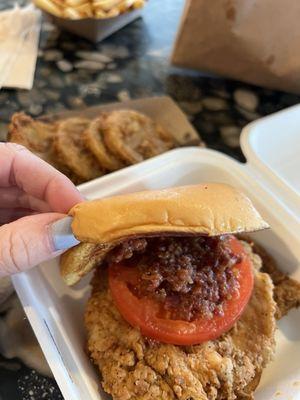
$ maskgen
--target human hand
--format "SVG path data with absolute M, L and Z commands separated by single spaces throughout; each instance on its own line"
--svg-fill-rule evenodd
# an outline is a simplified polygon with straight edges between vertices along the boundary
M 83 200 L 81 195 L 69 179 L 22 146 L 11 143 L 0 143 L 0 277 L 23 271 L 57 255 L 52 240 L 48 227 L 53 222 L 64 217 L 71 207 Z

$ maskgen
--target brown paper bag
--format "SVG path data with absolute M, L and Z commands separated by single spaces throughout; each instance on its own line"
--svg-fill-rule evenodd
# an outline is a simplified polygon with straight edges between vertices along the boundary
M 172 61 L 175 65 L 212 72 L 227 77 L 275 89 L 300 93 L 300 0 L 293 0 L 187 0 L 179 31 L 172 56 Z

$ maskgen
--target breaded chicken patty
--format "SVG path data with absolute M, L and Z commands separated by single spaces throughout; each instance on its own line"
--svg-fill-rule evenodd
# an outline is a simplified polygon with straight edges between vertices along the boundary
M 230 331 L 215 340 L 192 346 L 178 346 L 155 342 L 142 336 L 139 330 L 132 327 L 124 320 L 114 305 L 107 283 L 106 269 L 98 268 L 92 282 L 92 295 L 87 305 L 85 316 L 85 321 L 87 332 L 87 347 L 90 357 L 101 373 L 103 389 L 112 395 L 114 400 L 216 400 L 251 399 L 254 391 L 259 382 L 262 370 L 273 357 L 275 346 L 275 322 L 276 304 L 273 298 L 273 284 L 269 275 L 260 271 L 262 264 L 261 258 L 253 252 L 251 246 L 244 242 L 245 249 L 250 255 L 254 268 L 255 279 L 254 290 L 250 301 L 242 316 Z

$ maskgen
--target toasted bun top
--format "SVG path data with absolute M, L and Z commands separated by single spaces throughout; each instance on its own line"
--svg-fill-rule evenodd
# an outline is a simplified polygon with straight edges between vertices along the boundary
M 72 208 L 69 214 L 74 217 L 72 225 L 73 232 L 77 239 L 83 242 L 100 243 L 106 244 L 114 242 L 126 237 L 161 234 L 200 234 L 214 236 L 229 233 L 237 233 L 254 231 L 267 228 L 268 224 L 261 217 L 247 197 L 236 189 L 228 185 L 215 183 L 203 184 L 165 189 L 166 190 L 147 191 L 128 194 L 81 203 Z

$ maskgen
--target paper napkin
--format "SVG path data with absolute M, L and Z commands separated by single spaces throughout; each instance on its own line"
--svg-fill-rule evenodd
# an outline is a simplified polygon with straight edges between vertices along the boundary
M 37 10 L 31 5 L 21 8 L 16 5 L 13 9 L 0 12 L 0 89 L 3 87 L 27 89 L 32 89 L 36 63 L 40 30 L 41 12 Z

